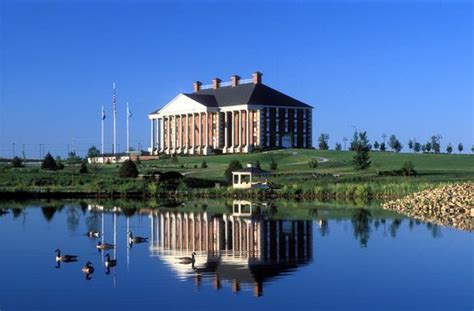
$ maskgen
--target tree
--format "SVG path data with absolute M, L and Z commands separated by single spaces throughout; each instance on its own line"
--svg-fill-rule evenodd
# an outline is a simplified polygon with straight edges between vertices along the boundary
M 351 151 L 355 151 L 358 139 L 358 133 L 356 130 L 353 135 L 352 141 L 351 141 L 349 149 Z
M 427 149 L 427 148 L 426 144 L 425 144 L 421 146 L 421 149 L 423 153 L 425 153 Z
M 124 178 L 136 178 L 138 175 L 138 170 L 134 162 L 130 160 L 127 160 L 123 162 L 119 170 L 119 177 Z
M 44 158 L 41 165 L 41 169 L 48 170 L 57 170 L 57 164 L 52 155 L 48 152 Z
M 100 152 L 94 145 L 89 148 L 87 153 L 87 157 L 92 158 L 92 157 L 96 157 L 100 156 Z
M 449 143 L 448 144 L 446 148 L 447 153 L 450 154 L 452 153 L 453 149 L 452 145 Z
M 430 153 L 429 152 L 431 151 L 432 147 L 432 146 L 431 142 L 427 142 L 425 146 L 426 152 Z
M 72 152 L 68 153 L 67 163 L 70 164 L 77 164 L 81 162 L 83 160 L 78 156 L 77 156 L 75 152 Z
M 354 145 L 354 151 L 356 151 L 356 153 L 353 158 L 353 163 L 356 169 L 359 170 L 367 169 L 370 165 L 371 163 L 369 154 L 370 148 L 369 141 L 367 135 L 366 131 L 359 133 L 358 138 L 355 144 Z
M 385 152 L 386 150 L 386 146 L 384 142 L 383 141 L 380 145 L 380 151 Z
M 261 169 L 261 165 L 259 160 L 257 160 L 254 165 L 255 167 L 256 168 Z
M 84 174 L 88 173 L 88 169 L 86 163 L 84 162 L 82 162 L 79 171 L 80 174 Z
M 373 146 L 374 148 L 374 150 L 378 150 L 380 147 L 380 143 L 379 145 L 378 141 L 375 141 Z
M 342 149 L 342 145 L 340 143 L 336 143 L 335 148 L 336 151 L 341 151 Z
M 319 148 L 322 150 L 328 150 L 329 148 L 328 142 L 329 138 L 329 134 L 323 133 L 321 133 L 318 139 L 319 144 Z
M 311 159 L 308 163 L 309 168 L 313 168 L 313 169 L 317 168 L 318 164 L 318 163 L 317 159 Z
M 433 135 L 431 138 L 431 148 L 434 152 L 435 153 L 440 153 L 440 142 L 441 136 L 439 135 Z
M 278 166 L 278 164 L 272 157 L 271 159 L 270 166 L 270 170 L 277 170 Z
M 389 144 L 390 148 L 398 153 L 399 152 L 400 152 L 403 147 L 399 140 L 397 139 L 395 135 L 391 135 L 389 139 Z
M 201 164 L 201 168 L 207 168 L 208 166 L 206 161 L 204 159 Z
M 17 168 L 19 168 L 24 167 L 23 160 L 17 156 L 15 156 L 12 160 L 12 167 Z
M 405 176 L 409 176 L 416 175 L 417 173 L 415 169 L 415 167 L 411 161 L 407 161 L 409 162 L 405 162 L 402 167 L 401 170 Z
M 421 148 L 421 144 L 419 142 L 415 142 L 414 147 L 413 145 L 413 150 L 418 153 L 419 151 L 420 153 Z
M 459 143 L 458 146 L 458 150 L 461 154 L 462 153 L 464 148 L 462 143 Z
M 228 182 L 232 182 L 232 172 L 238 170 L 242 168 L 242 167 L 241 163 L 237 160 L 232 160 L 228 165 L 227 169 L 225 171 L 225 175 L 226 179 Z
M 474 153 L 474 144 L 471 148 L 471 152 Z

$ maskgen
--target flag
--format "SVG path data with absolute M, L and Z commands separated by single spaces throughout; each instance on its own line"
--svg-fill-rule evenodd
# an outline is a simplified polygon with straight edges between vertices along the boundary
M 128 103 L 127 106 L 127 114 L 130 119 L 132 117 L 132 113 L 128 106 Z
M 105 120 L 106 117 L 104 107 L 102 106 L 101 120 Z

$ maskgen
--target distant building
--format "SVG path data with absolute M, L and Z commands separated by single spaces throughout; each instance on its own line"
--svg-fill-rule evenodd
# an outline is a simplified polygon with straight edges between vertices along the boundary
M 236 75 L 232 76 L 230 82 L 222 82 L 216 77 L 212 84 L 204 86 L 198 80 L 194 84 L 194 93 L 181 93 L 162 108 L 148 115 L 151 122 L 151 132 L 150 153 L 155 154 L 161 153 L 172 154 L 210 154 L 218 152 L 227 153 L 247 153 L 254 149 L 285 148 L 289 147 L 302 148 L 309 148 L 312 144 L 312 107 L 263 84 L 261 72 L 254 72 L 251 79 L 242 80 Z

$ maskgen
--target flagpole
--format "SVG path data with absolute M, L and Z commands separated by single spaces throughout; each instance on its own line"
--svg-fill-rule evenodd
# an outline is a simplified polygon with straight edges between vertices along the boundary
M 130 145 L 129 128 L 129 116 L 130 118 L 129 107 L 128 103 L 127 101 L 126 108 L 126 115 L 127 113 L 126 120 L 127 136 L 127 153 L 131 152 L 130 151 Z
M 104 110 L 104 106 L 102 106 L 101 124 L 101 153 L 103 156 L 104 152 L 104 114 L 105 116 Z
M 113 82 L 113 154 L 116 154 L 117 149 L 116 146 L 117 146 L 116 143 L 116 95 L 115 86 L 115 82 Z

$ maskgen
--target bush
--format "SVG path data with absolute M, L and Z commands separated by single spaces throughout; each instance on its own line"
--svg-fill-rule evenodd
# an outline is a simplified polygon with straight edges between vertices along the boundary
M 80 170 L 79 168 L 79 172 L 80 174 L 84 174 L 88 173 L 88 169 L 86 164 L 84 161 L 81 165 Z
M 41 169 L 46 170 L 53 170 L 53 171 L 57 170 L 57 164 L 55 160 L 52 155 L 48 152 L 43 160 L 41 165 Z
M 317 159 L 311 159 L 308 163 L 309 168 L 313 168 L 313 169 L 317 168 L 318 164 L 318 163 Z
M 270 170 L 277 170 L 278 166 L 278 164 L 272 157 L 270 164 Z
M 241 169 L 242 167 L 241 163 L 237 160 L 232 160 L 225 171 L 225 177 L 228 182 L 232 182 L 232 171 L 235 171 Z
M 201 164 L 201 168 L 207 168 L 208 166 L 206 161 L 204 159 Z
M 415 169 L 414 164 L 410 161 L 406 162 L 405 162 L 402 167 L 401 170 L 403 174 L 403 175 L 408 176 L 412 176 L 417 174 L 416 170 Z
M 170 162 L 173 164 L 177 164 L 179 161 L 178 156 L 175 154 L 173 154 L 170 159 Z
M 119 177 L 124 178 L 136 178 L 138 175 L 138 170 L 134 162 L 130 160 L 125 160 L 127 161 L 123 162 L 119 170 Z
M 12 167 L 17 168 L 19 168 L 24 167 L 23 160 L 17 156 L 15 156 L 12 160 Z
M 62 162 L 58 162 L 57 160 L 57 170 L 62 170 L 66 167 L 65 166 Z

